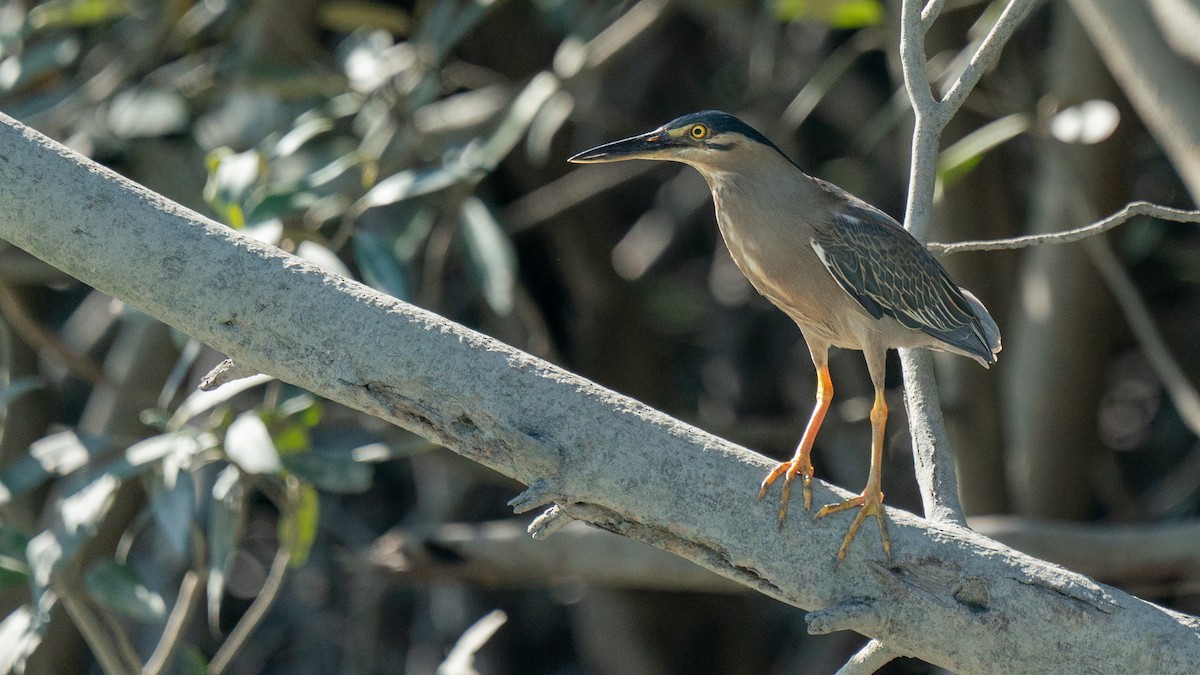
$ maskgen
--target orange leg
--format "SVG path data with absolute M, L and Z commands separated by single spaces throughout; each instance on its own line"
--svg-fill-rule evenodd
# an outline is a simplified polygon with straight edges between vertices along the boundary
M 860 496 L 835 504 L 824 506 L 816 513 L 817 518 L 848 509 L 861 507 L 854 520 L 853 520 L 838 552 L 838 561 L 844 560 L 850 545 L 862 523 L 870 516 L 874 516 L 877 521 L 884 551 L 890 560 L 891 546 L 887 528 L 887 519 L 882 503 L 884 495 L 881 490 L 881 470 L 883 451 L 883 439 L 887 416 L 887 409 L 882 389 L 876 388 L 875 400 L 870 417 L 872 428 L 872 451 L 871 462 L 867 484 Z
M 781 526 L 786 517 L 792 482 L 798 473 L 801 477 L 804 508 L 807 512 L 811 505 L 811 481 L 813 469 L 810 457 L 817 433 L 825 417 L 833 396 L 833 389 L 827 365 L 820 365 L 817 370 L 816 404 L 808 424 L 792 460 L 779 464 L 763 481 L 760 488 L 759 499 L 764 496 L 769 486 L 781 475 L 786 474 L 782 495 L 778 521 Z

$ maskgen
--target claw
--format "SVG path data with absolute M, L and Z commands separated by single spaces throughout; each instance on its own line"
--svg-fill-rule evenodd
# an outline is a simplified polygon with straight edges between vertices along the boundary
M 824 506 L 816 513 L 816 518 L 822 518 L 828 515 L 857 507 L 861 507 L 850 526 L 837 555 L 838 562 L 845 559 L 849 547 L 862 523 L 870 516 L 874 516 L 877 521 L 882 542 L 883 549 L 889 560 L 892 559 L 890 539 L 887 528 L 887 517 L 882 504 L 884 494 L 877 489 L 866 489 L 863 494 L 839 503 Z
M 781 503 L 778 520 L 778 524 L 781 528 L 786 518 L 791 489 L 793 480 L 799 475 L 801 479 L 804 510 L 808 511 L 811 506 L 811 484 L 813 469 L 811 462 L 806 459 L 802 460 L 795 459 L 780 464 L 762 481 L 758 498 L 762 499 L 765 495 L 769 486 L 782 475 L 786 477 L 781 496 Z

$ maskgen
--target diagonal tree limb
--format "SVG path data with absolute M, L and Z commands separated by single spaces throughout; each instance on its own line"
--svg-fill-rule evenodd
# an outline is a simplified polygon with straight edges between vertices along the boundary
M 1009 549 L 962 528 L 934 523 L 891 509 L 895 562 L 878 561 L 869 536 L 836 571 L 833 563 L 845 526 L 839 519 L 795 518 L 777 532 L 772 504 L 755 500 L 755 486 L 772 462 L 510 347 L 220 226 L 116 175 L 8 118 L 0 118 L 0 236 L 106 293 L 125 301 L 226 353 L 237 362 L 414 431 L 524 483 L 534 485 L 523 504 L 554 498 L 570 514 L 678 554 L 783 601 L 807 609 L 829 608 L 821 627 L 853 627 L 899 651 L 960 672 L 1117 670 L 1151 672 L 1184 671 L 1200 659 L 1200 619 L 1170 611 Z M 816 480 L 817 499 L 835 501 L 849 494 Z M 869 612 L 842 611 L 854 606 L 871 608 Z

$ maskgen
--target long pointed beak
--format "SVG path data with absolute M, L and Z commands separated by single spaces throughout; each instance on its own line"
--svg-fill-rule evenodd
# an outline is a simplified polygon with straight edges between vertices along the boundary
M 614 162 L 635 159 L 669 159 L 670 152 L 676 145 L 666 131 L 656 130 L 641 135 L 608 143 L 579 153 L 567 160 L 572 163 L 599 163 Z

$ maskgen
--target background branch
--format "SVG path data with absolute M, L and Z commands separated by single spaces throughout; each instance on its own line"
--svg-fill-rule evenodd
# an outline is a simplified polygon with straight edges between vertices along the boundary
M 1094 223 L 1064 231 L 990 240 L 968 241 L 950 243 L 930 242 L 926 245 L 931 251 L 945 255 L 971 251 L 988 251 L 1016 249 L 1045 244 L 1061 244 L 1079 241 L 1110 230 L 1137 216 L 1148 216 L 1181 223 L 1200 223 L 1200 211 L 1192 211 L 1177 209 L 1141 201 L 1130 203 L 1119 211 Z

